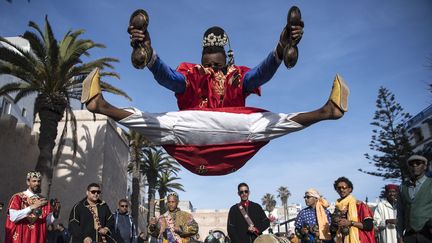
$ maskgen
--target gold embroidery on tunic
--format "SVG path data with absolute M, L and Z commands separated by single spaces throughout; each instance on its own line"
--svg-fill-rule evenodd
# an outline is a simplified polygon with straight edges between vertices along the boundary
M 214 74 L 215 81 L 213 87 L 214 92 L 220 96 L 225 94 L 225 82 L 226 78 L 224 74 L 222 72 L 218 72 Z

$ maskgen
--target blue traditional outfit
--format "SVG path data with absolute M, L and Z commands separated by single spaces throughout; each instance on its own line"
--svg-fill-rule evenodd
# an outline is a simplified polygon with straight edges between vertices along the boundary
M 326 209 L 328 205 L 327 201 L 323 198 L 320 195 L 315 189 L 311 188 L 306 191 L 305 197 L 314 197 L 318 200 L 314 207 L 309 206 L 301 210 L 297 216 L 295 223 L 295 229 L 298 235 L 302 235 L 300 232 L 302 228 L 308 228 L 308 241 L 306 237 L 300 238 L 302 243 L 312 243 L 316 242 L 314 238 L 318 238 L 323 242 L 333 242 L 329 228 L 331 223 L 331 217 L 330 212 Z

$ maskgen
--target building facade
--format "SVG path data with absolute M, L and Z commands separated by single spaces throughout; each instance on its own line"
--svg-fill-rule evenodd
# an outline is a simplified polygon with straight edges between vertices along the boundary
M 19 102 L 14 103 L 15 94 L 9 95 L 0 96 L 0 116 L 7 115 L 11 115 L 17 118 L 18 123 L 22 123 L 31 128 L 33 123 L 34 105 L 36 94 L 33 94 L 23 98 Z M 30 51 L 30 45 L 28 41 L 23 38 L 19 37 L 7 37 L 6 39 L 16 45 L 22 49 L 26 51 Z M 0 88 L 6 84 L 11 83 L 20 82 L 20 79 L 10 75 L 0 75 Z M 13 47 L 3 42 L 0 42 L 0 46 L 8 47 L 13 51 Z
M 414 147 L 414 152 L 428 151 L 432 156 L 432 104 L 414 116 L 407 122 L 406 127 L 410 138 L 410 142 Z

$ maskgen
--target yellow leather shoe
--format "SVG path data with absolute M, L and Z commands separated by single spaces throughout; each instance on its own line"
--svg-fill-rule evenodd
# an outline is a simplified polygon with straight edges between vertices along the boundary
M 343 79 L 339 74 L 336 74 L 336 76 L 334 80 L 332 90 L 329 98 L 341 111 L 346 112 L 348 111 L 348 97 L 350 92 L 348 87 L 346 83 Z
M 101 94 L 100 79 L 99 68 L 95 68 L 85 79 L 82 84 L 81 104 L 82 103 L 86 103 L 96 96 L 96 95 Z

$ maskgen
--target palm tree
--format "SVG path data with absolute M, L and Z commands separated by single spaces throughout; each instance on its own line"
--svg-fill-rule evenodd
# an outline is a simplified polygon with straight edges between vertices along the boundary
M 155 193 L 157 188 L 158 176 L 161 171 L 166 171 L 172 169 L 176 167 L 174 170 L 181 170 L 177 167 L 173 165 L 177 162 L 160 147 L 152 146 L 144 149 L 144 157 L 142 161 L 141 167 L 142 171 L 146 176 L 148 184 L 148 204 L 149 212 L 147 220 L 149 221 L 150 218 L 155 216 Z
M 175 182 L 173 182 L 182 178 L 178 177 L 177 176 L 176 171 L 174 171 L 170 169 L 170 170 L 161 171 L 159 174 L 158 183 L 158 188 L 159 198 L 161 199 L 160 208 L 160 213 L 161 215 L 166 212 L 166 208 L 165 203 L 161 202 L 166 196 L 168 192 L 174 192 L 174 188 L 176 190 L 185 191 L 182 184 Z
M 113 58 L 102 58 L 87 62 L 82 61 L 82 56 L 89 56 L 89 51 L 94 48 L 101 48 L 105 46 L 86 39 L 77 39 L 85 30 L 70 31 L 66 33 L 62 40 L 58 42 L 55 37 L 47 17 L 46 18 L 43 32 L 36 23 L 30 21 L 29 26 L 37 32 L 26 31 L 22 37 L 30 43 L 31 51 L 26 51 L 0 36 L 0 41 L 9 45 L 14 48 L 0 46 L 0 74 L 8 74 L 18 78 L 22 81 L 5 84 L 0 89 L 0 95 L 16 93 L 15 102 L 32 94 L 37 94 L 35 105 L 35 114 L 39 114 L 40 122 L 40 132 L 38 144 L 40 152 L 35 170 L 42 172 L 42 191 L 48 198 L 53 174 L 53 170 L 60 156 L 67 132 L 67 122 L 71 122 L 73 141 L 73 153 L 75 157 L 77 145 L 76 120 L 71 107 L 71 99 L 80 99 L 83 79 L 96 67 L 101 69 L 105 67 L 114 68 L 110 63 L 119 61 Z M 56 156 L 53 162 L 53 151 L 57 134 L 58 122 L 65 116 L 65 125 L 61 135 Z M 129 98 L 126 93 L 102 81 L 103 90 Z M 101 72 L 101 77 L 112 76 L 119 78 L 115 72 Z
M 267 193 L 262 197 L 261 202 L 262 200 L 262 205 L 265 206 L 265 210 L 269 212 L 269 213 L 273 211 L 276 205 L 276 200 L 274 199 L 274 195 L 270 194 L 271 193 Z
M 278 194 L 278 198 L 280 198 L 283 206 L 284 212 L 284 220 L 288 220 L 289 215 L 288 214 L 288 199 L 291 195 L 291 194 L 287 187 L 281 186 L 277 189 Z
M 130 130 L 129 133 L 125 132 L 127 138 L 129 142 L 130 158 L 131 164 L 130 162 L 128 170 L 132 175 L 132 184 L 131 207 L 131 212 L 135 225 L 138 225 L 138 217 L 140 192 L 141 172 L 141 162 L 143 158 L 144 154 L 143 153 L 143 149 L 148 146 L 149 142 L 146 138 L 139 133 L 133 130 Z

